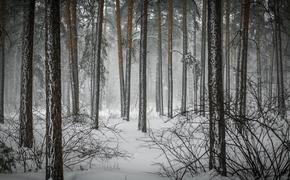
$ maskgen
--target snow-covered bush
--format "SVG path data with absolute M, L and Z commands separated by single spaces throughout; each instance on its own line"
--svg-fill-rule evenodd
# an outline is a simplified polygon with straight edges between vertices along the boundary
M 259 101 L 253 88 L 249 88 L 248 109 L 246 116 L 241 118 L 238 112 L 235 108 L 235 102 L 233 101 L 230 106 L 233 108 L 226 110 L 226 130 L 227 174 L 231 176 L 237 177 L 242 180 L 255 179 L 289 179 L 290 175 L 290 123 L 289 116 L 282 119 L 277 110 L 277 103 L 276 98 L 264 98 L 262 103 Z M 169 177 L 176 180 L 180 180 L 187 176 L 195 176 L 196 174 L 208 171 L 209 147 L 209 139 L 208 126 L 209 122 L 207 116 L 204 118 L 189 111 L 186 118 L 179 115 L 168 121 L 175 123 L 172 127 L 159 130 L 150 130 L 149 137 L 146 141 L 150 143 L 150 147 L 161 150 L 161 155 L 165 157 L 166 162 L 157 162 L 161 169 L 160 175 Z M 238 128 L 239 124 L 243 124 L 243 132 Z
M 149 143 L 150 148 L 155 148 L 161 150 L 161 155 L 164 156 L 167 162 L 156 162 L 155 165 L 158 165 L 162 170 L 157 174 L 171 178 L 175 180 L 181 180 L 187 175 L 193 176 L 200 172 L 204 172 L 207 170 L 207 166 L 206 162 L 208 157 L 207 152 L 207 137 L 204 136 L 206 131 L 207 125 L 207 119 L 198 116 L 193 113 L 193 111 L 189 111 L 186 117 L 178 116 L 168 122 L 169 123 L 173 123 L 175 124 L 168 128 L 163 128 L 160 130 L 149 130 L 149 137 L 145 141 Z
M 238 115 L 238 113 L 233 110 L 227 113 L 228 118 L 227 135 L 227 165 L 229 173 L 240 177 L 240 179 L 282 179 L 290 176 L 290 122 L 289 117 L 282 118 L 277 111 L 276 98 L 266 99 L 262 102 L 259 101 L 253 88 L 250 88 L 251 92 L 249 100 L 249 109 L 247 115 L 242 120 Z M 243 124 L 242 132 L 236 128 L 238 124 Z
M 88 168 L 91 164 L 93 160 L 102 160 L 100 161 L 111 159 L 117 157 L 127 157 L 126 153 L 119 149 L 118 140 L 118 134 L 119 130 L 117 129 L 116 125 L 108 126 L 104 123 L 100 123 L 100 129 L 98 130 L 93 129 L 91 123 L 89 116 L 81 115 L 82 123 L 74 123 L 72 116 L 63 116 L 63 124 L 62 128 L 63 142 L 63 154 L 64 168 L 70 170 L 78 168 Z M 7 119 L 4 124 L 0 128 L 0 142 L 5 142 L 6 144 L 5 148 L 6 155 L 1 153 L 0 159 L 11 157 L 15 165 L 17 171 L 37 171 L 45 168 L 45 116 L 39 112 L 34 112 L 34 139 L 33 148 L 19 147 L 19 125 L 18 118 Z M 0 153 L 2 150 L 0 146 Z M 8 164 L 8 161 L 4 162 Z M 1 165 L 0 167 L 0 173 L 1 171 Z
M 13 150 L 12 148 L 7 147 L 5 143 L 0 141 L 0 173 L 12 173 L 12 171 L 15 167 L 15 162 Z

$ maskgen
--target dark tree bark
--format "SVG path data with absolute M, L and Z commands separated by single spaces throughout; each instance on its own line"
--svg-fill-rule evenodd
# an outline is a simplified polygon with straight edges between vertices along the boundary
M 133 5 L 134 1 L 132 0 L 128 0 L 128 18 L 127 37 L 127 41 L 126 60 L 126 70 L 125 87 L 126 85 L 125 92 L 125 111 L 124 109 L 125 116 L 125 120 L 129 121 L 130 115 L 130 102 L 131 78 L 131 60 L 133 47 L 132 40 L 132 33 L 133 27 L 132 23 L 133 19 Z
M 274 11 L 275 23 L 274 27 L 275 47 L 275 58 L 277 70 L 277 81 L 278 101 L 278 111 L 281 117 L 284 118 L 286 114 L 285 96 L 284 89 L 284 82 L 283 63 L 282 45 L 281 34 L 281 16 L 279 8 L 281 8 L 281 0 L 278 0 L 274 1 Z
M 0 0 L 0 123 L 4 123 L 4 93 L 5 75 L 5 20 L 6 4 L 6 0 L 2 0 L 1 2 Z
M 206 40 L 207 30 L 206 32 L 207 26 L 207 0 L 203 0 L 202 15 L 202 33 L 201 50 L 201 69 L 200 86 L 200 111 L 203 116 L 205 116 L 205 72 L 206 54 Z
M 124 87 L 124 74 L 123 59 L 123 55 L 122 40 L 122 36 L 121 21 L 120 4 L 120 0 L 116 0 L 116 22 L 117 34 L 118 52 L 118 58 L 119 72 L 120 90 L 121 109 L 121 117 L 124 117 L 124 98 L 125 94 Z
M 196 49 L 197 37 L 196 17 L 197 12 L 196 14 L 197 9 L 195 8 L 193 11 L 193 57 L 194 61 L 193 68 L 193 102 L 194 112 L 197 113 L 198 109 L 198 101 L 197 103 L 198 95 L 198 82 L 200 74 L 200 64 L 198 60 L 197 59 Z
M 272 39 L 273 47 L 271 51 L 271 55 L 269 65 L 270 69 L 269 67 L 269 98 L 271 101 L 273 94 L 273 76 L 274 66 L 275 50 L 275 40 L 274 33 L 272 33 Z
M 261 14 L 261 10 L 256 5 L 255 9 L 256 15 L 257 28 L 255 36 L 257 48 L 256 52 L 257 64 L 257 98 L 259 103 L 262 104 L 262 75 L 261 54 L 261 35 L 263 30 L 262 30 L 261 26 L 263 22 L 264 18 L 263 19 L 263 14 Z M 261 3 L 259 0 L 257 3 Z
M 240 32 L 238 48 L 236 63 L 236 77 L 235 84 L 236 82 L 235 97 L 236 101 L 235 102 L 235 109 L 237 113 L 239 110 L 239 106 L 240 90 L 241 72 L 241 58 L 242 48 L 242 44 L 243 38 L 242 40 L 243 24 L 244 9 L 242 6 L 241 10 L 240 21 Z
M 46 78 L 46 180 L 50 179 L 57 180 L 63 180 L 63 168 L 62 145 L 62 130 L 61 107 L 61 72 L 60 49 L 60 2 L 56 0 L 45 0 L 45 56 Z
M 72 112 L 75 123 L 79 121 L 78 117 L 79 111 L 79 89 L 78 68 L 78 63 L 77 50 L 78 52 L 77 43 L 77 25 L 76 18 L 77 20 L 76 13 L 76 8 L 77 4 L 76 0 L 69 0 L 66 2 L 68 14 L 66 15 L 68 16 L 67 21 L 69 37 L 69 47 L 68 45 L 69 50 L 70 64 L 71 80 L 72 100 Z
M 173 85 L 172 68 L 172 59 L 173 43 L 172 39 L 173 29 L 173 0 L 169 0 L 167 1 L 168 3 L 168 117 L 172 118 L 173 114 Z
M 157 92 L 157 109 L 160 115 L 162 115 L 164 114 L 163 101 L 163 70 L 162 65 L 163 67 L 162 56 L 162 23 L 161 4 L 161 0 L 158 0 L 157 3 L 157 15 L 158 33 L 158 53 L 157 72 L 157 84 L 156 88 Z
M 183 39 L 183 55 L 182 80 L 182 91 L 181 108 L 181 114 L 185 115 L 186 111 L 186 106 L 187 88 L 187 62 L 186 64 L 187 48 L 188 44 L 187 39 L 187 0 L 183 0 L 182 3 L 183 4 L 182 9 L 182 21 Z
M 101 94 L 100 87 L 100 78 L 101 74 L 100 70 L 101 66 L 101 57 L 102 39 L 102 32 L 103 16 L 104 4 L 104 0 L 100 0 L 98 6 L 97 24 L 96 27 L 97 32 L 96 39 L 97 53 L 96 55 L 97 59 L 96 66 L 96 92 L 95 97 L 96 95 L 95 101 L 96 99 L 95 110 L 95 124 L 94 128 L 97 129 L 99 128 L 99 116 L 100 98 Z
M 91 84 L 90 82 L 91 87 L 90 91 L 91 101 L 91 117 L 94 117 L 95 111 L 95 95 L 96 89 L 95 91 L 96 75 L 96 42 L 94 41 L 95 37 L 95 16 L 96 12 L 94 11 L 93 10 L 91 15 L 92 21 L 91 30 L 92 36 L 92 40 L 93 38 L 91 45 L 92 54 L 91 65 L 90 72 L 91 70 Z M 93 8 L 95 8 L 94 6 Z
M 141 38 L 140 47 L 140 80 L 141 80 L 139 88 L 140 88 L 140 95 L 139 102 L 140 106 L 139 113 L 139 120 L 141 127 L 141 131 L 143 132 L 147 132 L 146 117 L 147 105 L 146 86 L 146 77 L 147 51 L 147 20 L 148 0 L 143 0 L 141 5 L 142 9 L 141 20 L 141 35 L 140 40 Z
M 230 0 L 226 0 L 225 3 L 225 27 L 226 31 L 225 40 L 225 68 L 226 74 L 225 72 L 226 79 L 226 86 L 225 84 L 226 90 L 225 94 L 226 106 L 226 107 L 227 112 L 230 108 L 230 100 L 231 94 L 230 89 L 231 85 L 230 81 L 231 77 L 230 70 L 231 65 L 230 60 L 230 51 L 231 53 L 230 44 L 230 12 L 231 4 Z
M 240 84 L 239 103 L 239 115 L 241 119 L 240 124 L 241 122 L 239 129 L 241 132 L 244 121 L 246 113 L 246 107 L 247 87 L 247 66 L 248 46 L 248 34 L 249 22 L 250 2 L 249 0 L 244 0 L 243 3 L 243 18 L 242 37 L 242 48 L 241 67 L 241 77 Z
M 33 115 L 32 111 L 33 101 L 32 103 L 33 95 L 33 47 L 34 25 L 34 20 L 35 0 L 25 1 L 28 3 L 27 7 L 28 8 L 24 10 L 24 14 L 23 21 L 24 22 L 23 29 L 22 54 L 21 78 L 20 106 L 20 112 L 19 116 L 20 120 L 20 145 L 25 147 L 32 148 L 33 144 Z
M 222 8 L 221 1 L 217 0 L 208 0 L 208 79 L 209 101 L 209 115 L 210 121 L 209 128 L 210 144 L 209 151 L 210 155 L 209 164 L 210 169 L 216 168 L 224 177 L 226 174 L 226 154 L 225 131 L 224 106 L 223 81 L 222 52 L 221 25 L 222 21 L 221 17 L 221 10 Z M 215 158 L 218 158 L 218 164 L 215 163 Z

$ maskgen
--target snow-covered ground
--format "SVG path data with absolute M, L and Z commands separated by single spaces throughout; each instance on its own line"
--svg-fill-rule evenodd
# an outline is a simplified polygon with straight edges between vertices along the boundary
M 84 170 L 69 171 L 65 171 L 65 179 L 68 180 L 138 180 L 167 180 L 170 178 L 161 177 L 153 173 L 159 172 L 159 167 L 152 164 L 155 162 L 162 162 L 159 151 L 155 149 L 150 149 L 143 140 L 148 135 L 137 130 L 138 122 L 138 113 L 132 113 L 132 119 L 128 122 L 118 118 L 118 115 L 107 113 L 109 112 L 104 112 L 100 115 L 111 125 L 118 124 L 117 128 L 121 130 L 120 134 L 119 143 L 120 149 L 127 151 L 131 158 L 116 158 L 106 161 L 95 161 L 90 169 L 86 166 L 79 168 Z M 44 170 L 36 173 L 31 172 L 27 173 L 0 174 L 0 179 L 3 180 L 44 180 L 45 174 Z M 170 121 L 166 123 L 167 119 L 166 117 L 160 117 L 155 113 L 148 113 L 148 120 L 147 124 L 149 129 L 155 130 L 166 127 L 171 127 L 173 122 Z M 205 180 L 212 179 L 211 176 L 215 176 L 215 172 L 209 172 L 209 173 L 198 176 L 192 180 Z M 217 180 L 221 178 L 217 176 L 218 177 L 213 178 Z
M 132 118 L 130 122 L 124 121 L 119 118 L 115 118 L 109 119 L 109 124 L 119 124 L 117 129 L 121 129 L 119 141 L 120 149 L 126 150 L 129 154 L 130 158 L 125 159 L 121 158 L 109 160 L 105 162 L 94 162 L 92 169 L 75 171 L 71 172 L 67 171 L 65 173 L 65 179 L 70 180 L 92 180 L 90 179 L 99 180 L 129 180 L 140 179 L 165 180 L 168 178 L 163 178 L 151 173 L 158 171 L 158 167 L 151 164 L 158 161 L 159 152 L 156 150 L 147 148 L 145 143 L 142 139 L 147 135 L 137 130 L 138 125 L 137 116 Z M 40 172 L 38 173 L 27 173 L 5 174 L 0 174 L 0 179 L 3 180 L 7 179 L 12 180 L 26 179 L 37 180 L 43 179 L 45 176 L 44 172 Z M 149 115 L 148 119 L 148 124 L 149 128 L 156 129 L 169 125 L 169 123 L 165 124 L 163 119 L 157 116 Z

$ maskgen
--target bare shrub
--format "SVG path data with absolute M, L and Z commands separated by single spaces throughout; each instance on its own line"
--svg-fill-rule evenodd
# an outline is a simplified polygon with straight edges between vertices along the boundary
M 264 98 L 262 103 L 258 100 L 255 86 L 252 82 L 249 86 L 247 113 L 245 117 L 241 118 L 235 107 L 235 103 L 233 100 L 230 104 L 231 108 L 226 110 L 226 135 L 227 157 L 227 173 L 238 178 L 243 180 L 254 179 L 290 179 L 290 123 L 289 118 L 281 118 L 277 110 L 277 98 Z M 178 115 L 168 121 L 175 123 L 171 127 L 156 131 L 150 130 L 149 137 L 146 141 L 150 143 L 150 148 L 155 148 L 161 150 L 161 155 L 165 157 L 166 162 L 157 162 L 156 165 L 160 166 L 161 170 L 158 174 L 177 180 L 183 179 L 186 175 L 193 176 L 197 174 L 208 170 L 208 160 L 209 156 L 208 151 L 209 144 L 208 129 L 208 118 L 203 118 L 191 112 L 187 112 L 187 117 L 182 117 Z M 237 127 L 238 124 L 243 124 L 243 131 L 240 131 Z
M 83 164 L 89 164 L 90 167 L 93 160 L 100 160 L 102 161 L 118 157 L 129 158 L 126 152 L 119 149 L 119 143 L 118 139 L 120 130 L 118 130 L 117 125 L 113 125 L 109 126 L 105 123 L 100 124 L 100 130 L 93 129 L 90 123 L 91 121 L 88 115 L 79 116 L 83 119 L 82 123 L 74 123 L 71 116 L 63 117 L 63 125 L 62 129 L 63 137 L 63 153 L 64 167 L 71 170 Z M 16 115 L 12 118 L 6 120 L 4 125 L 1 125 L 0 130 L 0 142 L 5 142 L 6 145 L 13 150 L 13 157 L 16 163 L 16 170 L 23 170 L 24 172 L 31 171 L 37 171 L 43 168 L 45 164 L 45 116 L 40 112 L 34 111 L 34 144 L 32 149 L 19 146 L 19 128 L 18 115 Z

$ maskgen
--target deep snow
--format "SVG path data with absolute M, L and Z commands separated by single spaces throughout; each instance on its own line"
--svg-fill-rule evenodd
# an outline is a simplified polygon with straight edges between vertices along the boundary
M 105 162 L 94 161 L 91 169 L 84 165 L 84 167 L 77 169 L 83 169 L 85 170 L 67 171 L 65 173 L 65 180 L 138 180 L 169 180 L 169 178 L 161 177 L 153 173 L 159 172 L 159 167 L 152 164 L 163 160 L 160 157 L 160 151 L 148 148 L 143 140 L 148 135 L 137 130 L 138 120 L 138 112 L 132 113 L 132 119 L 128 122 L 118 118 L 118 115 L 107 112 L 101 112 L 103 119 L 108 119 L 109 113 L 111 117 L 108 121 L 110 125 L 118 124 L 117 128 L 121 130 L 119 141 L 120 149 L 126 150 L 131 157 L 127 159 L 119 158 L 112 159 Z M 45 172 L 31 173 L 0 174 L 0 180 L 43 180 L 45 176 Z M 167 123 L 167 117 L 160 117 L 155 113 L 148 113 L 148 120 L 147 124 L 150 129 L 155 130 L 166 127 L 172 126 L 173 122 L 169 121 Z M 212 179 L 211 176 L 216 176 L 215 172 L 209 172 L 190 179 L 197 180 L 205 180 Z M 217 180 L 222 178 L 218 176 L 213 179 Z M 188 177 L 183 179 L 188 180 Z

